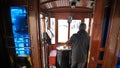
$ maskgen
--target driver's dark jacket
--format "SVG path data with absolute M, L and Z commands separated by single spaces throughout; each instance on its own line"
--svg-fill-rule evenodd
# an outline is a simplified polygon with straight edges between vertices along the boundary
M 73 44 L 72 49 L 72 62 L 85 62 L 85 60 L 87 60 L 88 51 L 89 47 L 89 36 L 85 30 L 81 30 L 79 31 L 75 34 L 72 35 L 70 39 L 70 40 L 67 41 L 67 44 Z

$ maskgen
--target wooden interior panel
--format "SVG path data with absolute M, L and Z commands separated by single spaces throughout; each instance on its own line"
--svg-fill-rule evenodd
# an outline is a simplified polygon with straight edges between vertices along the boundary
M 70 15 L 74 18 L 72 19 L 80 19 L 78 20 L 82 19 L 81 20 L 85 18 L 92 18 L 93 17 L 92 13 L 54 13 L 55 17 L 55 18 L 62 19 L 68 19 Z
M 55 13 L 53 12 L 64 12 L 62 13 L 67 12 L 79 12 L 77 13 L 84 12 L 82 13 L 87 12 L 92 12 L 93 10 L 93 8 L 94 0 L 84 0 L 78 1 L 77 0 L 76 5 L 74 9 L 71 8 L 71 1 L 67 0 L 49 0 L 51 1 L 47 0 L 40 0 L 40 7 L 43 11 Z
M 67 12 L 82 13 L 92 13 L 93 10 L 89 8 L 83 7 L 77 7 L 73 9 L 70 8 L 72 7 L 62 7 L 58 8 L 60 7 L 56 8 L 58 7 L 52 9 L 48 9 L 48 11 L 53 13 L 58 12 L 62 13 Z
M 29 0 L 28 3 L 28 17 L 29 21 L 28 19 L 29 25 L 29 27 L 31 39 L 31 48 L 32 46 L 31 51 L 32 62 L 33 62 L 32 68 L 41 68 L 42 66 L 41 62 L 42 63 L 41 61 L 43 59 L 39 57 L 41 57 L 41 52 L 40 41 L 38 41 L 38 29 L 39 31 L 38 26 L 39 15 L 38 8 L 38 2 L 40 1 L 36 0 Z
M 110 24 L 111 22 L 110 29 L 107 40 L 105 52 L 104 63 L 104 68 L 115 68 L 116 66 L 117 60 L 116 60 L 118 56 L 119 48 L 119 43 L 120 45 L 119 38 L 120 33 L 119 35 L 120 27 L 120 23 L 119 25 L 120 17 L 120 7 L 117 6 L 120 6 L 119 2 L 120 4 L 120 1 L 118 0 L 112 0 L 113 3 L 111 4 L 113 4 L 112 9 L 111 15 L 111 19 Z
M 100 61 L 98 58 L 100 51 L 98 50 L 101 50 L 100 45 L 101 45 L 102 31 L 102 26 L 104 18 L 104 9 L 106 0 L 97 0 L 96 3 L 95 11 L 93 11 L 94 13 L 93 19 L 94 17 L 93 26 L 92 33 L 90 47 L 90 59 L 89 57 L 90 62 L 88 64 L 88 68 L 97 68 L 98 65 L 102 65 L 102 62 L 104 61 Z

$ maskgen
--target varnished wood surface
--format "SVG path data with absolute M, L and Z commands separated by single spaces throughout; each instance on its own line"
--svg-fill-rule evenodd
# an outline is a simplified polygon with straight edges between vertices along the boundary
M 76 6 L 75 7 L 77 8 L 72 9 L 71 6 L 71 2 L 68 0 L 49 0 L 51 1 L 47 0 L 39 0 L 41 1 L 40 4 L 40 9 L 41 7 L 43 11 L 52 12 L 52 13 L 57 12 L 92 12 L 93 10 L 92 11 L 94 0 L 90 1 L 91 0 L 81 0 L 76 2 Z
M 96 0 L 96 5 L 93 17 L 93 26 L 91 39 L 90 46 L 90 56 L 88 66 L 88 68 L 97 68 L 98 63 L 99 64 L 102 64 L 103 61 L 101 59 L 101 62 L 98 58 L 100 51 L 98 51 L 102 48 L 100 48 L 102 35 L 102 26 L 104 18 L 104 13 L 105 1 L 107 0 Z
M 28 3 L 28 15 L 29 29 L 30 34 L 31 38 L 31 47 L 34 47 L 32 48 L 31 49 L 31 53 L 32 61 L 33 63 L 32 68 L 42 68 L 41 62 L 42 64 L 41 59 L 42 61 L 41 54 L 41 48 L 40 45 L 41 47 L 39 40 L 38 42 L 39 39 L 38 38 L 39 34 L 38 36 L 39 32 L 38 34 L 39 31 L 38 26 L 39 15 L 38 8 L 38 2 L 40 1 L 36 0 L 29 0 Z
M 119 48 L 120 40 L 119 41 L 120 33 L 119 35 L 120 29 L 120 6 L 119 8 L 120 4 L 119 5 L 120 1 L 120 0 L 112 0 L 113 4 L 112 2 L 112 7 L 111 18 L 110 23 L 111 23 L 109 32 L 106 45 L 105 53 L 104 62 L 104 66 L 103 64 L 104 67 L 102 68 L 116 68 L 116 65 L 118 57 Z
M 62 19 L 68 19 L 68 18 L 71 14 L 73 18 L 73 20 L 76 19 L 83 20 L 81 19 L 88 18 L 92 18 L 93 16 L 93 14 L 91 13 L 54 13 L 55 17 L 55 18 Z

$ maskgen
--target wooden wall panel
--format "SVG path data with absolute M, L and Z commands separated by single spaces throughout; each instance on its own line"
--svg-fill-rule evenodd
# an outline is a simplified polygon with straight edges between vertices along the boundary
M 31 39 L 31 48 L 32 46 L 31 51 L 31 55 L 33 64 L 32 68 L 42 68 L 41 61 L 42 59 L 40 55 L 41 55 L 40 44 L 39 45 L 38 31 L 39 33 L 38 24 L 39 16 L 38 3 L 40 1 L 36 0 L 29 0 L 28 3 L 28 10 L 29 14 L 28 12 L 28 17 L 29 21 L 28 19 L 29 23 L 29 26 L 30 30 L 29 28 Z
M 89 60 L 90 62 L 89 62 L 89 68 L 97 68 L 97 63 L 98 63 L 98 55 L 99 55 L 100 44 L 101 45 L 102 28 L 101 28 L 102 26 L 100 26 L 100 24 L 95 24 L 93 25 L 93 32 L 92 32 L 91 43 L 90 43 L 90 60 Z M 102 24 L 102 23 L 101 23 Z
M 104 68 L 115 68 L 116 64 L 114 63 L 118 62 L 116 60 L 118 56 L 118 54 L 119 48 L 116 47 L 119 47 L 120 42 L 119 41 L 119 37 L 120 33 L 119 35 L 120 29 L 120 6 L 119 8 L 120 4 L 119 5 L 120 1 L 120 0 L 112 0 L 113 2 L 112 10 L 111 14 L 111 18 L 110 23 L 111 23 L 109 32 L 107 40 L 105 52 L 104 63 Z
M 90 45 L 90 56 L 88 66 L 88 68 L 97 68 L 97 64 L 102 64 L 102 61 L 99 61 L 98 57 L 101 49 L 100 47 L 101 43 L 102 33 L 102 26 L 104 19 L 104 9 L 106 0 L 96 0 L 96 5 L 93 17 L 93 24 L 92 33 Z
M 73 19 L 81 19 L 81 20 L 85 18 L 92 18 L 93 17 L 92 13 L 56 13 L 52 14 L 57 18 L 60 19 L 58 18 L 64 19 L 68 19 L 68 18 L 71 14 L 73 17 Z

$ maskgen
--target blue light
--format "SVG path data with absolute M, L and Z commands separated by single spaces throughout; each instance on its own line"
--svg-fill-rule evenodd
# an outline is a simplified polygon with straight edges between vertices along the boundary
M 116 68 L 120 68 L 120 65 L 117 65 Z
M 29 48 L 30 47 L 29 43 L 31 43 L 23 37 L 29 37 L 28 32 L 28 27 L 25 26 L 29 26 L 26 24 L 28 24 L 27 19 L 27 14 L 26 7 L 20 7 L 14 6 L 16 7 L 10 7 L 11 17 L 12 25 L 12 29 L 14 37 L 15 48 L 16 47 L 18 47 L 14 49 L 16 49 L 16 53 L 18 56 L 22 56 L 26 55 L 30 56 L 30 50 L 28 49 L 23 48 L 26 47 L 26 44 Z M 20 48 L 21 46 L 22 48 Z
M 24 47 L 24 43 L 19 43 L 19 47 Z

